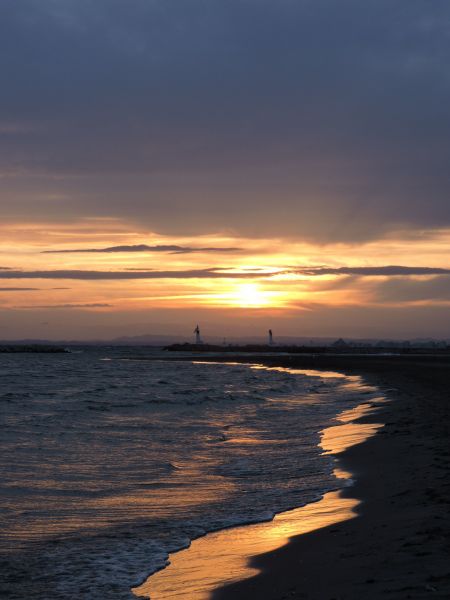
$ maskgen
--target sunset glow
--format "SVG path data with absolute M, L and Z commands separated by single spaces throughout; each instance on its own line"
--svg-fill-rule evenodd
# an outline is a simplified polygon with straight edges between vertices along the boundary
M 396 19 L 385 18 L 390 9 L 370 8 L 352 1 L 351 19 L 334 3 L 239 3 L 228 10 L 183 4 L 174 11 L 159 3 L 121 4 L 115 13 L 102 0 L 96 12 L 71 1 L 28 3 L 19 11 L 17 2 L 5 5 L 3 40 L 15 51 L 4 51 L 4 70 L 10 82 L 0 102 L 0 338 L 109 339 L 119 336 L 168 335 L 191 339 L 192 326 L 200 320 L 205 337 L 264 336 L 270 326 L 281 336 L 423 338 L 449 336 L 447 312 L 450 302 L 450 238 L 447 62 L 435 48 L 446 45 L 445 14 L 432 20 L 421 16 L 423 9 L 399 18 L 406 32 L 399 41 Z M 57 49 L 61 46 L 66 62 L 62 71 Z M 339 42 L 325 32 L 344 32 Z
M 246 600 L 359 598 L 450 597 L 443 504 L 448 496 L 446 465 L 450 345 L 450 1 L 434 0 L 0 0 L 0 398 L 1 402 L 0 529 L 1 597 L 29 600 L 150 598 L 154 600 Z
M 268 322 L 279 321 L 277 329 L 286 334 L 293 332 L 312 335 L 318 329 L 325 334 L 339 334 L 337 326 L 323 326 L 331 309 L 351 328 L 355 315 L 372 313 L 383 321 L 388 315 L 401 314 L 401 320 L 395 324 L 398 335 L 405 333 L 414 322 L 414 315 L 447 309 L 450 303 L 450 289 L 447 285 L 447 250 L 450 244 L 450 230 L 435 230 L 417 238 L 400 231 L 381 240 L 352 245 L 339 243 L 322 246 L 295 240 L 282 244 L 276 239 L 253 239 L 220 234 L 182 237 L 166 236 L 142 229 L 129 222 L 112 219 L 86 219 L 75 224 L 47 223 L 40 226 L 19 222 L 0 225 L 1 270 L 0 301 L 4 335 L 14 336 L 20 329 L 19 322 L 36 337 L 57 336 L 64 329 L 68 335 L 107 335 L 110 328 L 117 334 L 129 332 L 135 335 L 155 327 L 154 318 L 164 321 L 156 330 L 162 334 L 169 320 L 175 323 L 175 330 L 188 335 L 193 320 L 205 319 L 214 334 L 233 335 L 228 326 L 219 326 L 225 317 L 241 324 L 247 332 L 264 332 Z M 401 265 L 393 272 L 388 265 Z

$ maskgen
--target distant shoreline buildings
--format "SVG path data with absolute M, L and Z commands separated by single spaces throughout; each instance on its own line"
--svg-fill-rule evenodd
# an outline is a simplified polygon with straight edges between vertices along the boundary
M 344 351 L 351 349 L 403 349 L 401 350 L 415 349 L 442 350 L 450 347 L 450 340 L 419 339 L 411 340 L 361 340 L 337 338 L 336 341 L 312 339 L 308 341 L 304 340 L 295 342 L 291 339 L 285 339 L 282 337 L 280 342 L 275 342 L 273 330 L 269 329 L 267 332 L 267 346 L 272 347 L 321 347 Z M 216 345 L 221 342 L 205 342 L 201 336 L 201 331 L 198 323 L 193 332 L 195 336 L 194 344 L 203 346 Z M 230 342 L 224 337 L 222 341 L 222 347 L 254 344 L 261 345 L 261 342 Z

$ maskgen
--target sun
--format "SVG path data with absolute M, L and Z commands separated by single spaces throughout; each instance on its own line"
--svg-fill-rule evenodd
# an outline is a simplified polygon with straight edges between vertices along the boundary
M 261 287 L 259 283 L 251 282 L 235 284 L 230 288 L 214 293 L 205 294 L 203 301 L 209 305 L 218 305 L 228 307 L 256 309 L 263 308 L 273 308 L 285 306 L 286 302 L 284 295 L 279 291 L 265 289 Z
M 269 298 L 267 293 L 260 289 L 259 285 L 254 283 L 246 283 L 238 286 L 234 295 L 236 304 L 243 307 L 253 307 L 255 308 L 269 305 Z

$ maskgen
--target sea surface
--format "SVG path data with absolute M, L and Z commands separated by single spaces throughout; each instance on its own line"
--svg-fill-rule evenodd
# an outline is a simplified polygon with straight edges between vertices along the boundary
M 319 449 L 319 431 L 332 424 L 337 415 L 377 396 L 378 390 L 364 385 L 358 378 L 232 363 L 203 363 L 199 357 L 186 362 L 170 361 L 170 354 L 156 349 L 91 347 L 64 354 L 28 354 L 0 355 L 0 597 L 36 600 L 74 599 L 131 600 L 131 588 L 165 565 L 169 552 L 188 546 L 191 540 L 208 532 L 237 524 L 267 520 L 279 512 L 303 505 L 344 484 L 333 475 L 333 459 Z

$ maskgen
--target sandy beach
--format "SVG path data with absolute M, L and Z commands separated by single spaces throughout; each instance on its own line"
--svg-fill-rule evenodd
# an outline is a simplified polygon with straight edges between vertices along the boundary
M 446 359 L 393 357 L 345 357 L 274 357 L 263 359 L 267 363 L 302 368 L 337 369 L 349 374 L 361 373 L 367 381 L 380 387 L 392 399 L 376 415 L 363 417 L 363 422 L 384 421 L 385 427 L 371 439 L 340 454 L 341 465 L 357 477 L 355 484 L 342 492 L 343 496 L 360 499 L 356 518 L 292 538 L 289 543 L 278 550 L 251 558 L 250 564 L 261 571 L 256 576 L 215 591 L 214 600 L 266 599 L 275 600 L 290 598 L 318 600 L 351 600 L 389 598 L 450 598 L 449 535 L 449 478 L 450 456 L 448 445 L 450 403 L 449 398 L 449 363 Z
M 376 386 L 389 401 L 378 406 L 375 412 L 368 411 L 355 421 L 361 432 L 380 422 L 385 425 L 366 441 L 350 447 L 338 455 L 338 467 L 352 477 L 355 483 L 337 494 L 298 510 L 289 526 L 302 535 L 284 536 L 286 532 L 278 526 L 276 516 L 273 526 L 252 525 L 228 533 L 214 534 L 193 543 L 193 548 L 172 557 L 184 569 L 203 563 L 208 554 L 240 554 L 241 564 L 248 563 L 241 580 L 214 589 L 211 600 L 280 600 L 290 598 L 314 600 L 349 600 L 389 598 L 450 598 L 450 560 L 449 482 L 450 452 L 448 448 L 450 406 L 448 389 L 450 362 L 446 356 L 334 356 L 322 355 L 300 356 L 243 356 L 232 356 L 236 362 L 249 362 L 298 369 L 341 372 L 346 375 L 359 375 L 366 384 Z M 272 551 L 254 552 L 268 537 L 279 538 Z M 202 360 L 229 361 L 230 356 L 202 356 Z M 206 563 L 212 572 L 221 563 L 220 559 Z M 322 502 L 327 515 L 321 524 Z M 317 519 L 316 527 L 309 527 L 310 518 Z M 210 573 L 211 577 L 226 579 L 223 575 Z M 325 521 L 331 514 L 330 525 Z

